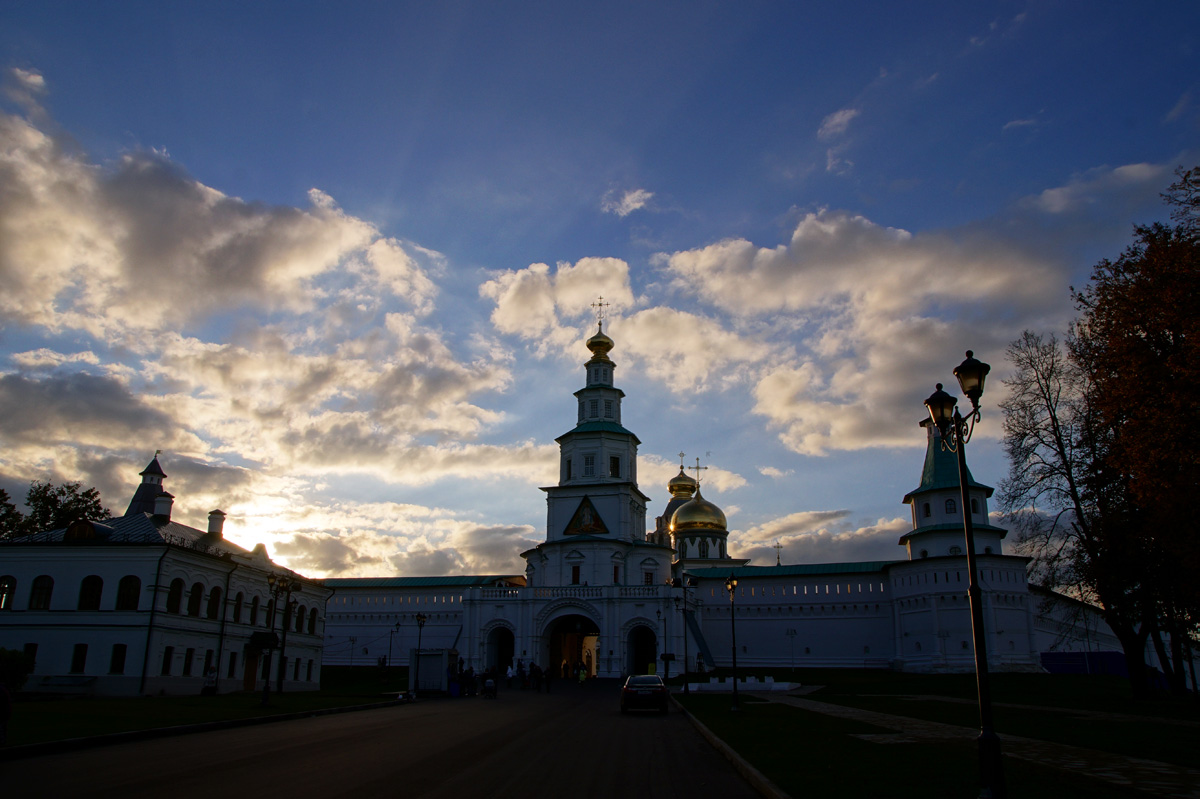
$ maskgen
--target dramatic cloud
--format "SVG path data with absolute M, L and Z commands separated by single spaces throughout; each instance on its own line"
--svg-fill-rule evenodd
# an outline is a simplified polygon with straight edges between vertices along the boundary
M 670 256 L 668 266 L 680 291 L 691 291 L 728 315 L 752 321 L 781 313 L 803 319 L 812 331 L 801 343 L 795 362 L 776 364 L 755 386 L 756 411 L 780 429 L 780 438 L 791 450 L 818 455 L 831 448 L 847 449 L 898 444 L 911 441 L 912 374 L 941 374 L 940 366 L 955 357 L 947 342 L 971 340 L 980 351 L 1000 351 L 1028 319 L 1037 317 L 1066 295 L 1065 277 L 1058 266 L 1002 240 L 977 234 L 912 234 L 898 229 L 881 227 L 860 216 L 824 211 L 804 216 L 788 244 L 769 249 L 756 247 L 746 240 L 729 240 Z
M 881 560 L 902 560 L 907 556 L 898 543 L 900 537 L 911 530 L 911 522 L 903 518 L 880 520 L 873 525 L 852 529 L 846 526 L 849 511 L 816 511 L 795 513 L 766 523 L 730 537 L 730 549 L 734 557 L 749 557 L 759 564 L 774 563 L 776 555 L 775 543 L 781 544 L 780 556 L 784 563 L 830 563 Z

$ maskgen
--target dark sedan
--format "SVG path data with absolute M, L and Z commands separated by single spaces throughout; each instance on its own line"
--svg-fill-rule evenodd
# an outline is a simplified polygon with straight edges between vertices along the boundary
M 661 678 L 655 675 L 640 675 L 628 677 L 621 691 L 620 709 L 623 714 L 635 709 L 656 710 L 662 713 L 667 713 L 668 709 L 669 693 Z

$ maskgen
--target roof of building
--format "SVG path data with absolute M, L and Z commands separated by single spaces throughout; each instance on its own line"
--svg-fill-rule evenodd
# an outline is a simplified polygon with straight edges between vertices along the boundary
M 513 585 L 524 585 L 524 575 L 465 575 L 459 576 L 410 577 L 357 578 L 328 578 L 323 581 L 327 587 L 338 588 L 415 588 L 438 587 L 505 587 Z
M 252 555 L 250 551 L 219 536 L 150 513 L 135 513 L 99 522 L 75 522 L 71 526 L 4 540 L 0 543 L 7 545 L 35 545 L 58 544 L 101 545 L 112 544 L 137 545 L 154 545 L 171 544 L 217 555 Z
M 928 440 L 926 456 L 919 486 L 905 495 L 902 502 L 909 503 L 918 494 L 932 491 L 959 487 L 958 464 L 956 453 L 942 446 L 942 440 L 939 435 L 931 435 Z M 994 489 L 976 481 L 967 466 L 966 473 L 968 487 L 984 490 L 989 498 L 992 494 Z M 927 421 L 922 421 L 923 427 Z
M 719 579 L 726 578 L 732 573 L 736 578 L 781 577 L 794 577 L 837 574 L 855 574 L 884 572 L 888 567 L 901 563 L 907 563 L 906 559 L 881 561 L 794 565 L 721 567 L 694 569 L 687 571 L 690 576 L 708 579 Z
M 642 443 L 637 439 L 636 435 L 621 425 L 611 421 L 593 420 L 578 423 L 573 429 L 556 440 L 559 441 L 566 436 L 577 433 L 598 432 L 607 432 L 630 436 L 634 438 L 637 443 Z

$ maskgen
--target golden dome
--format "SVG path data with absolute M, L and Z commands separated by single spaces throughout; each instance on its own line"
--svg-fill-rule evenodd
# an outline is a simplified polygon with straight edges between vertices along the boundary
M 595 359 L 608 360 L 608 352 L 614 347 L 614 341 L 603 332 L 602 327 L 602 321 L 598 325 L 598 332 L 586 341 L 587 346 L 592 352 Z
M 686 474 L 683 467 L 681 465 L 679 474 L 672 478 L 668 483 L 668 489 L 673 497 L 683 497 L 690 498 L 698 488 L 698 484 L 696 480 Z
M 727 532 L 727 523 L 725 515 L 719 507 L 703 498 L 698 487 L 694 498 L 677 509 L 672 518 L 670 528 L 673 533 L 688 530 L 710 530 L 722 532 Z

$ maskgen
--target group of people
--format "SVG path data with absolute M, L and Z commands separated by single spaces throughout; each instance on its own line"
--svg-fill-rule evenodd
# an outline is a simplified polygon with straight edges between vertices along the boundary
M 530 689 L 540 692 L 544 686 L 547 693 L 549 693 L 553 675 L 551 669 L 543 669 L 537 663 L 531 662 L 527 668 L 522 659 L 518 659 L 515 668 L 512 664 L 507 667 L 505 674 L 506 687 L 511 689 L 515 680 L 520 690 Z

